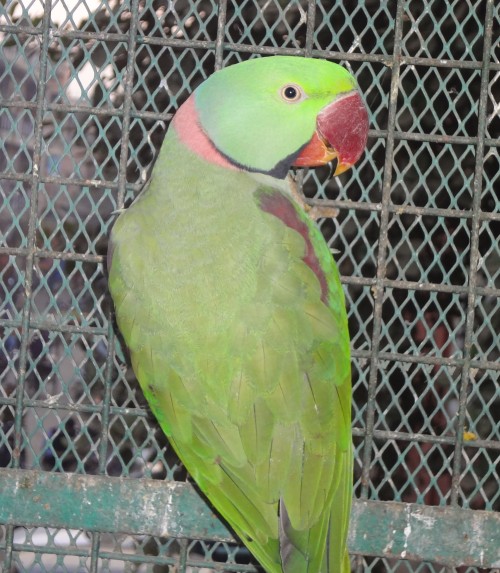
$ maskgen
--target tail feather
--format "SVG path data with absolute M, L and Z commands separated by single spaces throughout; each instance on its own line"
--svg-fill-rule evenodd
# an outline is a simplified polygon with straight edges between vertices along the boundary
M 279 506 L 279 543 L 282 566 L 284 573 L 291 573 L 299 571 L 308 571 L 308 556 L 301 550 L 297 532 L 292 527 L 286 507 L 282 499 L 280 499 Z
M 304 530 L 300 530 L 294 529 L 291 523 L 283 500 L 280 500 L 279 509 L 280 513 L 279 518 L 279 537 L 280 553 L 282 568 L 284 573 L 320 573 L 322 564 L 324 560 L 325 539 L 327 539 L 327 531 L 329 520 L 329 516 L 325 515 L 323 519 L 320 518 L 312 527 Z
M 323 565 L 321 573 L 350 573 L 350 563 L 347 548 L 347 541 L 350 510 L 352 498 L 352 484 L 353 458 L 351 448 L 343 455 L 343 461 L 347 466 L 344 474 L 348 478 L 342 480 L 340 485 L 335 492 L 333 496 L 328 528 L 326 548 Z

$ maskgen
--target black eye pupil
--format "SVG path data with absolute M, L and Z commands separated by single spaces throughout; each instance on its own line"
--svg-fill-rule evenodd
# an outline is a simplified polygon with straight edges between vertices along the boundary
M 295 99 L 297 96 L 297 89 L 291 86 L 287 86 L 289 87 L 285 88 L 284 94 L 287 99 Z

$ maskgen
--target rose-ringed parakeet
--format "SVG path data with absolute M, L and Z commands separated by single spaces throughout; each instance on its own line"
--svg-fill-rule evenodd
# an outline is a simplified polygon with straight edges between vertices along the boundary
M 337 269 L 324 239 L 293 191 L 287 174 L 291 166 L 317 166 L 336 158 L 338 174 L 358 160 L 367 141 L 368 117 L 352 76 L 344 68 L 326 61 L 292 57 L 271 57 L 250 60 L 216 72 L 187 99 L 177 112 L 168 131 L 147 188 L 114 224 L 109 255 L 109 283 L 119 327 L 130 352 L 133 369 L 157 420 L 195 482 L 269 573 L 337 573 L 349 570 L 346 542 L 352 493 L 351 398 L 349 341 L 344 298 Z

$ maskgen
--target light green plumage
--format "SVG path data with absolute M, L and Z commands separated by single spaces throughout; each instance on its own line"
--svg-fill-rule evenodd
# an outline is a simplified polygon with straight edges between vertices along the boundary
M 312 222 L 297 204 L 294 208 L 299 221 L 307 226 L 309 239 L 328 283 L 327 305 L 318 276 L 304 260 L 307 242 L 299 232 L 262 208 L 263 197 L 288 196 L 288 182 L 265 175 L 225 169 L 201 159 L 180 142 L 175 130 L 169 129 L 147 191 L 116 221 L 112 236 L 113 251 L 109 278 L 118 324 L 130 351 L 133 368 L 154 414 L 193 478 L 269 573 L 328 572 L 349 571 L 345 546 L 352 488 L 352 453 L 350 433 L 350 357 L 344 299 L 338 275 L 327 245 Z M 238 121 L 238 110 L 233 110 L 235 126 Z M 266 83 L 265 72 L 257 82 Z M 288 137 L 285 129 L 278 139 Z M 306 133 L 303 145 L 312 136 Z
M 323 60 L 307 60 L 303 58 L 277 57 L 250 60 L 242 64 L 224 69 L 225 79 L 215 74 L 200 86 L 196 91 L 201 123 L 212 139 L 217 141 L 218 149 L 231 156 L 234 161 L 261 171 L 270 170 L 275 164 L 284 159 L 309 140 L 315 130 L 317 113 L 332 100 L 332 84 L 335 84 L 335 95 L 350 91 L 356 87 L 354 79 L 344 68 Z M 285 85 L 296 85 L 304 88 L 309 96 L 297 103 L 283 104 L 279 89 Z M 232 110 L 238 110 L 238 122 L 234 121 Z M 286 124 L 286 137 L 279 136 Z M 260 104 L 265 97 L 266 104 Z

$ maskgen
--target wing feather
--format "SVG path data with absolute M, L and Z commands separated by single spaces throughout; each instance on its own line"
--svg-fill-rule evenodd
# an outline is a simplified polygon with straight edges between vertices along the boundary
M 131 351 L 133 367 L 155 415 L 185 465 L 202 490 L 270 573 L 337 573 L 346 570 L 345 549 L 352 483 L 352 455 L 350 441 L 350 358 L 344 300 L 338 274 L 327 247 L 315 225 L 279 190 L 259 188 L 246 206 L 245 217 L 252 217 L 252 229 L 258 239 L 253 244 L 243 220 L 231 213 L 225 230 L 247 259 L 239 264 L 229 248 L 221 259 L 218 280 L 239 272 L 241 278 L 229 303 L 208 280 L 204 290 L 184 277 L 191 296 L 175 302 L 181 287 L 174 281 L 166 299 L 151 313 L 148 300 L 156 300 L 174 279 L 159 269 L 154 283 L 142 285 L 134 263 L 125 251 L 124 241 L 115 240 L 111 272 L 118 322 Z M 210 331 L 203 337 L 204 313 L 227 320 L 228 327 Z M 203 206 L 207 234 L 221 213 L 211 213 L 209 204 Z M 274 210 L 262 210 L 258 199 L 263 193 Z M 142 301 L 134 292 L 138 283 L 147 294 Z M 142 237 L 150 221 L 144 216 L 144 224 L 136 226 Z M 286 221 L 279 218 L 281 207 L 287 210 Z M 144 326 L 144 314 L 150 315 L 150 325 Z M 208 302 L 202 308 L 196 299 L 201 297 Z M 115 257 L 120 259 L 120 271 L 115 270 Z M 196 256 L 206 256 L 200 244 Z M 155 249 L 155 242 L 150 240 L 148 248 Z M 197 308 L 190 315 L 190 305 Z M 141 214 L 140 201 L 136 216 Z

